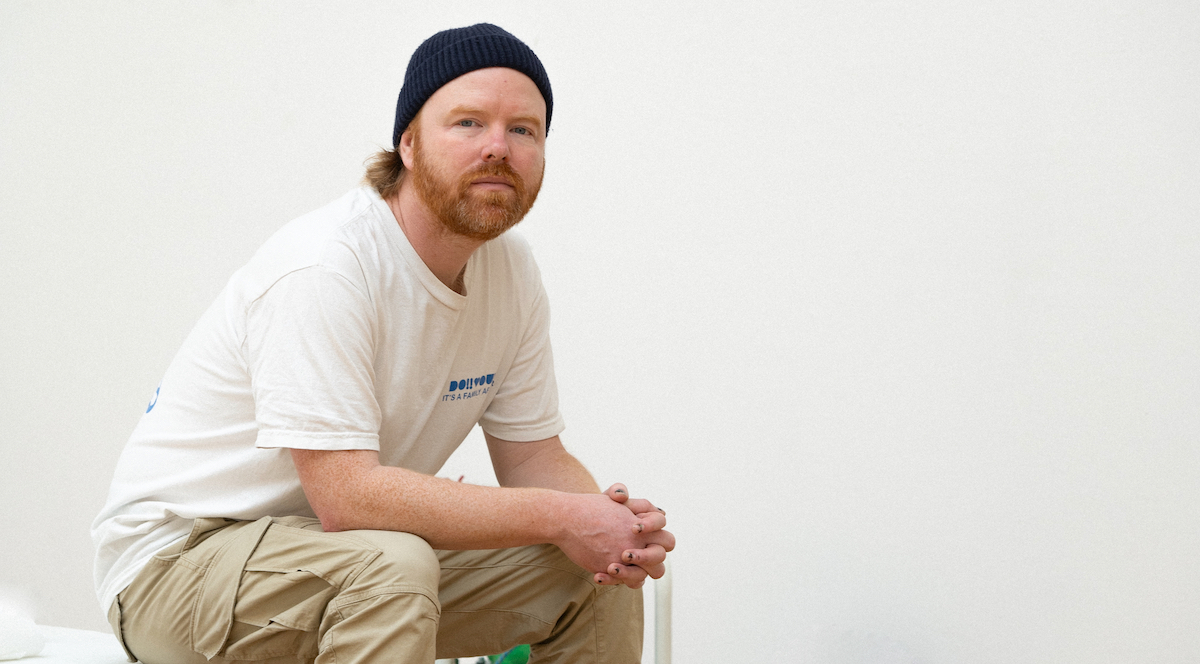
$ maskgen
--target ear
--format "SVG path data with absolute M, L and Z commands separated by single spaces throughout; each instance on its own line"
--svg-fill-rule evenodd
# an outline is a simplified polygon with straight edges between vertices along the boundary
M 413 140 L 414 136 L 411 126 L 405 130 L 402 134 L 397 148 L 403 163 L 406 170 L 412 170 L 414 162 L 413 156 L 414 152 L 413 145 Z

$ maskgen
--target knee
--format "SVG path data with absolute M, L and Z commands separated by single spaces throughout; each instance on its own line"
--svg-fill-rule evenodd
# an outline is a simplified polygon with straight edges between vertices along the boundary
M 378 553 L 352 583 L 357 589 L 366 586 L 404 588 L 437 598 L 440 579 L 440 565 L 437 556 L 431 547 L 423 538 L 407 533 L 384 531 L 353 531 L 353 535 L 368 542 Z

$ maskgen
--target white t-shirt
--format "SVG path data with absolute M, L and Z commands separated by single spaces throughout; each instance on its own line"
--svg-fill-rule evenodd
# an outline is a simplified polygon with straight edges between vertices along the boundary
M 483 245 L 469 258 L 464 275 L 465 296 L 452 291 L 432 274 L 408 241 L 387 204 L 366 186 L 284 226 L 237 272 L 198 323 L 167 370 L 154 397 L 120 457 L 107 503 L 91 529 L 97 551 L 95 575 L 98 596 L 105 610 L 156 552 L 187 534 L 195 517 L 255 519 L 265 516 L 312 515 L 288 449 L 378 450 L 383 464 L 434 474 L 477 423 L 490 434 L 508 441 L 538 441 L 562 432 L 548 331 L 548 304 L 529 246 L 511 232 Z

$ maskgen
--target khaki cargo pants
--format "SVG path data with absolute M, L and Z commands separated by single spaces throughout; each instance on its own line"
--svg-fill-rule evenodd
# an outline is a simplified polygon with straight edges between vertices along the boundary
M 195 664 L 235 662 L 345 664 L 432 663 L 434 659 L 494 654 L 523 643 L 532 644 L 532 662 L 634 664 L 640 661 L 642 641 L 642 593 L 620 586 L 601 586 L 552 545 L 478 551 L 436 551 L 416 535 L 384 531 L 323 532 L 317 520 L 298 517 L 266 518 L 256 521 L 197 519 L 189 538 L 154 557 L 112 606 L 108 619 L 131 659 L 151 664 Z

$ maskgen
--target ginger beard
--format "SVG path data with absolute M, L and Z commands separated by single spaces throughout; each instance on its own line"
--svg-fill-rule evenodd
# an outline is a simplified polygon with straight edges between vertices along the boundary
M 486 241 L 497 237 L 516 224 L 525 216 L 534 203 L 540 190 L 542 172 L 531 188 L 514 169 L 505 162 L 486 163 L 456 179 L 447 169 L 423 153 L 419 134 L 413 134 L 413 166 L 411 174 L 414 188 L 421 200 L 450 232 L 473 239 Z M 470 191 L 472 180 L 492 176 L 504 178 L 512 187 L 513 191 Z

